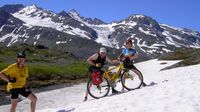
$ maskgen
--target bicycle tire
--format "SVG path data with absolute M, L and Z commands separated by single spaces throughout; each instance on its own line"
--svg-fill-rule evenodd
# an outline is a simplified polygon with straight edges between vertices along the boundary
M 92 97 L 96 99 L 98 99 L 104 97 L 108 95 L 110 91 L 110 84 L 107 78 L 103 77 L 103 82 L 102 83 L 98 85 L 99 86 L 105 90 L 105 92 L 101 94 L 102 93 L 97 93 L 101 91 L 100 90 L 97 86 L 97 85 L 93 85 L 92 83 L 92 79 L 91 78 L 88 80 L 87 87 L 88 94 Z
M 128 70 L 133 72 L 131 73 L 127 72 L 129 71 L 124 71 L 122 75 L 121 76 L 121 80 L 122 86 L 128 90 L 133 90 L 138 89 L 142 86 L 143 82 L 143 76 L 141 72 L 139 70 L 135 69 L 133 70 L 135 71 L 131 70 Z M 138 73 L 139 74 L 135 73 L 135 72 L 136 70 Z M 125 81 L 124 80 L 123 82 L 124 78 L 126 78 Z

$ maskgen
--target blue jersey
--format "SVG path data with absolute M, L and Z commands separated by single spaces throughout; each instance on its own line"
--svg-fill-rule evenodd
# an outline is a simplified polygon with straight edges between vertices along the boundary
M 132 56 L 136 54 L 136 50 L 131 48 L 132 49 L 128 49 L 126 48 L 122 50 L 122 54 L 125 56 L 131 55 Z
M 135 49 L 131 48 L 132 49 L 125 48 L 122 50 L 122 54 L 125 56 L 133 56 L 137 53 Z M 132 59 L 131 61 L 133 61 Z

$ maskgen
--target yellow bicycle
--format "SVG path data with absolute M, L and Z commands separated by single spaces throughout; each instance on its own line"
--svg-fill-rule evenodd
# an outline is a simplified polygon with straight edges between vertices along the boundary
M 87 83 L 87 90 L 90 96 L 97 99 L 100 98 L 107 96 L 109 94 L 110 90 L 111 87 L 116 88 L 119 86 L 117 85 L 121 85 L 121 90 L 125 91 L 124 90 L 124 88 L 128 90 L 134 90 L 140 88 L 143 82 L 143 76 L 141 72 L 137 69 L 129 69 L 124 67 L 123 63 L 120 63 L 118 66 L 114 67 L 111 68 L 104 72 L 102 76 L 102 80 L 103 80 L 101 84 L 96 85 L 92 83 L 92 79 L 90 78 Z M 112 72 L 113 70 L 117 70 L 116 72 Z

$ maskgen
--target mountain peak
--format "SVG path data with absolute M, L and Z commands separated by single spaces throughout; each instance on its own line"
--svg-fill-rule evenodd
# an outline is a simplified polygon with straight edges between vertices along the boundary
M 39 9 L 35 4 L 31 4 L 33 5 L 30 5 L 26 7 L 25 8 L 29 10 L 35 10 Z
M 67 14 L 67 12 L 63 10 L 58 14 Z
M 80 14 L 74 9 L 73 9 L 69 11 L 69 15 L 74 16 L 79 16 Z
M 152 18 L 148 16 L 140 14 L 136 14 L 129 16 L 126 20 L 125 18 L 125 22 L 128 23 L 135 23 L 139 25 L 143 25 L 156 28 L 158 30 L 162 32 L 163 30 L 164 29 L 160 28 L 160 26 L 158 22 Z
M 67 12 L 63 10 L 64 11 L 62 11 L 58 14 L 65 17 L 70 17 L 68 13 Z
M 54 13 L 48 10 L 46 10 L 37 6 L 35 4 L 31 5 L 25 7 L 17 13 L 20 15 L 28 16 L 28 15 L 32 17 L 38 16 L 39 17 L 43 18 L 48 17 L 52 15 L 56 15 Z
M 142 19 L 146 19 L 153 20 L 151 17 L 141 14 L 134 14 L 128 17 L 129 20 Z
M 104 24 L 106 23 L 101 20 L 97 18 L 87 18 L 82 16 L 74 9 L 71 10 L 71 12 L 70 10 L 68 14 L 73 18 L 79 21 L 84 22 L 91 24 L 97 25 Z
M 28 7 L 34 8 L 38 8 L 37 5 L 33 4 Z
M 107 24 L 101 20 L 97 18 L 84 18 L 84 22 L 85 21 L 90 24 L 98 25 L 103 24 Z
M 143 18 L 148 17 L 142 14 L 135 14 L 133 15 L 132 15 L 128 18 Z

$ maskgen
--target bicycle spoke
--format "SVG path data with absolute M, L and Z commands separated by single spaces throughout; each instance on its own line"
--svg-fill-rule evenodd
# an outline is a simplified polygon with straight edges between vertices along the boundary
M 137 89 L 141 86 L 143 78 L 142 80 L 141 77 L 142 79 L 142 74 L 138 74 L 140 73 L 138 72 L 128 71 L 130 72 L 125 72 L 122 76 L 121 78 L 122 82 L 122 84 L 126 89 L 131 90 Z
M 88 85 L 88 92 L 92 97 L 96 98 L 100 98 L 105 96 L 109 93 L 110 89 L 109 90 L 110 86 L 107 79 L 104 78 L 102 83 L 98 85 L 95 85 L 91 84 L 90 88 Z M 88 84 L 89 82 L 92 83 L 90 79 L 89 81 Z
M 109 85 L 103 85 L 100 87 L 109 87 Z

